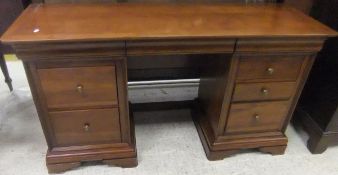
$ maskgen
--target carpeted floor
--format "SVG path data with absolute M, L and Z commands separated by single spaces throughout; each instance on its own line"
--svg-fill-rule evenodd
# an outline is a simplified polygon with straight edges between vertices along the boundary
M 136 134 L 139 165 L 135 168 L 127 168 L 111 167 L 97 163 L 87 163 L 82 167 L 63 173 L 69 175 L 137 175 L 232 175 L 338 175 L 338 147 L 330 147 L 325 153 L 318 155 L 312 155 L 306 148 L 307 135 L 298 127 L 289 126 L 287 133 L 289 142 L 285 155 L 273 156 L 249 150 L 220 161 L 208 161 L 206 157 L 196 130 L 191 118 L 189 110 L 174 110 L 169 111 L 139 112 L 135 113 Z M 9 68 L 15 90 L 10 94 L 1 74 L 0 81 L 0 175 L 29 175 L 48 174 L 45 165 L 45 153 L 47 149 L 43 134 L 31 96 L 23 68 L 20 62 L 16 61 L 7 63 Z M 165 99 L 178 100 L 193 98 L 196 93 L 196 88 L 187 87 L 176 89 L 171 88 L 136 90 L 130 91 L 130 100 L 138 102 L 144 102 L 150 99 L 160 101 Z

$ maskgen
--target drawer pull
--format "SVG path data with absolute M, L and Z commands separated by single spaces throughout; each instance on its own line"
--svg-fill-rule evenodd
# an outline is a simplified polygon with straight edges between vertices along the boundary
M 257 113 L 256 115 L 255 113 L 254 118 L 256 121 L 260 119 L 260 117 Z
M 267 69 L 267 73 L 270 75 L 272 75 L 274 73 L 274 69 L 270 67 Z
M 76 88 L 78 93 L 82 94 L 83 92 L 83 85 L 79 84 L 79 86 L 78 84 Z
M 263 95 L 268 95 L 269 92 L 267 88 L 263 88 L 262 87 L 261 92 Z
M 85 123 L 84 126 L 84 131 L 88 132 L 89 131 L 89 127 L 90 127 L 89 123 Z

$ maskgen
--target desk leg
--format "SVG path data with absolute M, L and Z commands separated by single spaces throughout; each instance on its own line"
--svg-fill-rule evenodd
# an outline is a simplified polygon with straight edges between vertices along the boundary
M 13 91 L 12 83 L 11 83 L 12 81 L 9 75 L 6 63 L 4 57 L 2 53 L 0 53 L 0 64 L 3 74 L 5 78 L 5 82 L 7 83 L 10 90 L 11 91 Z

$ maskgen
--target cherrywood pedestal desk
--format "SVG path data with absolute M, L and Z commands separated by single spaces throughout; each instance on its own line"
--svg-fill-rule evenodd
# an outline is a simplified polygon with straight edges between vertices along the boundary
M 127 63 L 128 58 L 140 56 L 185 55 L 193 58 L 197 56 L 200 74 L 199 92 L 192 113 L 201 140 L 208 159 L 213 160 L 221 159 L 242 149 L 256 148 L 260 151 L 274 154 L 283 154 L 287 144 L 287 138 L 284 133 L 294 109 L 317 52 L 321 49 L 323 43 L 328 37 L 337 36 L 336 32 L 292 8 L 274 5 L 184 4 L 127 4 L 35 4 L 27 8 L 24 12 L 1 38 L 2 42 L 9 44 L 14 47 L 17 55 L 23 62 L 48 146 L 46 161 L 49 172 L 59 172 L 79 166 L 81 162 L 99 160 L 111 165 L 126 167 L 137 166 L 137 158 L 132 111 L 129 109 L 127 87 L 129 67 Z

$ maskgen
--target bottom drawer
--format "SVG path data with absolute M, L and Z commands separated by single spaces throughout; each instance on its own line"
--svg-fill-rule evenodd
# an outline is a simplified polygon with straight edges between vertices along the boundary
M 284 121 L 288 108 L 288 101 L 280 101 L 276 102 L 271 102 L 249 103 L 244 103 L 232 104 L 230 111 L 227 125 L 226 129 L 226 133 L 241 132 L 250 132 L 267 131 L 280 130 Z
M 120 130 L 119 113 L 117 108 L 113 108 L 111 109 L 94 109 L 88 110 L 66 111 L 50 112 L 49 115 L 50 115 L 56 141 L 57 146 L 85 145 L 90 144 L 110 143 L 114 143 L 121 142 Z

